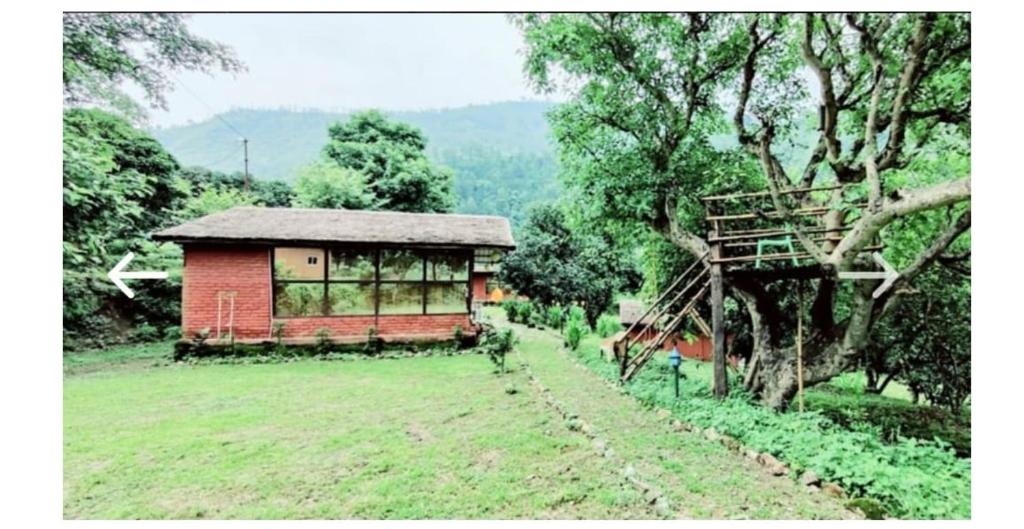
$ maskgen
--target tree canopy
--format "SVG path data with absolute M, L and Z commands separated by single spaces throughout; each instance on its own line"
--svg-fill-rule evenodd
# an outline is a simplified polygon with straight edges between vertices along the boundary
M 906 288 L 894 288 L 883 299 L 873 300 L 871 282 L 863 282 L 847 296 L 839 291 L 834 272 L 860 266 L 860 250 L 879 237 L 894 241 L 906 218 L 952 207 L 951 219 L 937 233 L 916 233 L 917 238 L 929 237 L 902 267 L 900 283 L 905 286 L 932 263 L 969 227 L 970 174 L 966 171 L 913 175 L 914 164 L 948 147 L 968 144 L 970 108 L 970 19 L 963 14 L 610 14 L 523 15 L 515 18 L 527 41 L 526 71 L 539 89 L 563 88 L 574 96 L 552 116 L 567 185 L 579 208 L 605 223 L 643 225 L 696 258 L 708 251 L 699 196 L 713 192 L 768 190 L 775 208 L 787 217 L 794 208 L 816 205 L 846 211 L 828 222 L 853 224 L 840 240 L 819 244 L 797 229 L 801 249 L 812 256 L 807 277 L 819 277 L 813 299 L 812 330 L 805 345 L 807 384 L 825 381 L 855 364 L 863 352 L 874 323 L 897 305 Z M 796 389 L 791 320 L 770 292 L 770 280 L 729 280 L 729 291 L 745 305 L 754 346 L 745 386 L 774 407 L 784 407 Z M 848 188 L 798 205 L 787 190 L 838 182 Z M 969 158 L 969 148 L 958 151 Z
M 348 121 L 332 124 L 328 131 L 328 142 L 323 149 L 323 155 L 341 167 L 359 172 L 365 177 L 368 190 L 377 198 L 379 209 L 413 212 L 449 212 L 454 209 L 453 174 L 449 169 L 431 163 L 425 155 L 426 139 L 419 130 L 409 125 L 389 120 L 377 110 L 355 113 Z

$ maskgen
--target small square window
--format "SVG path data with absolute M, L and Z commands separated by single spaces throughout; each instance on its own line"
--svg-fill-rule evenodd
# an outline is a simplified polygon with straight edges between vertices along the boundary
M 310 265 L 316 265 L 319 259 L 315 256 L 310 256 L 308 257 L 307 258 L 307 264 Z

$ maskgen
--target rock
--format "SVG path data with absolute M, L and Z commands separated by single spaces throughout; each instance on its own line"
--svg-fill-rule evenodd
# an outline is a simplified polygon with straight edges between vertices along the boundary
M 720 439 L 721 443 L 729 449 L 733 451 L 739 451 L 741 448 L 741 443 L 736 439 L 730 436 L 726 435 L 722 435 Z
M 709 428 L 704 431 L 704 436 L 707 440 L 714 441 L 719 441 L 720 437 L 719 433 L 713 428 Z
M 756 451 L 751 449 L 748 449 L 743 452 L 743 455 L 749 459 L 756 461 L 760 460 L 759 459 L 760 454 Z
M 671 412 L 667 409 L 663 408 L 659 408 L 656 413 L 656 416 L 661 419 L 666 419 L 671 416 Z
M 595 450 L 599 452 L 604 452 L 608 445 L 602 439 L 596 438 L 592 440 L 592 445 Z
M 776 476 L 780 476 L 788 473 L 788 467 L 783 463 L 773 456 L 769 454 L 760 454 L 758 461 L 771 473 Z
M 807 470 L 800 475 L 799 480 L 800 483 L 805 486 L 816 486 L 820 484 L 821 480 L 819 476 L 815 472 L 811 470 Z
M 631 478 L 635 477 L 636 473 L 636 472 L 635 468 L 630 464 L 628 464 L 624 467 L 623 471 L 623 475 L 627 478 Z
M 682 431 L 683 429 L 683 423 L 677 419 L 672 421 L 672 426 L 675 431 Z
M 825 482 L 821 485 L 821 489 L 824 493 L 837 498 L 843 498 L 845 495 L 845 491 L 837 484 L 833 482 Z

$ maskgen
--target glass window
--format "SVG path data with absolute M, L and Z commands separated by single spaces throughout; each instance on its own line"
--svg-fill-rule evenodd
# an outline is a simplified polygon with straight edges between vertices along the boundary
M 381 253 L 381 262 L 380 279 L 384 281 L 422 281 L 423 277 L 423 258 L 419 253 L 409 250 L 383 250 Z
M 330 315 L 373 315 L 375 311 L 375 289 L 373 283 L 330 283 L 328 287 L 328 309 Z
M 274 249 L 274 277 L 279 280 L 302 280 L 315 281 L 324 279 L 324 268 L 322 262 L 318 259 L 323 256 L 324 250 L 320 248 L 280 247 Z
M 330 261 L 328 272 L 330 280 L 363 281 L 375 281 L 374 251 L 363 251 L 332 249 L 330 253 Z
M 466 281 L 468 278 L 468 255 L 453 253 L 451 254 L 435 254 L 427 256 L 427 281 Z
M 380 285 L 380 293 L 379 308 L 380 314 L 423 314 L 423 289 L 420 283 L 392 283 Z
M 455 313 L 467 313 L 467 287 L 465 283 L 454 283 L 452 284 L 429 285 L 427 288 L 427 314 Z
M 283 317 L 296 316 L 318 316 L 323 314 L 324 287 L 323 283 L 292 283 L 286 282 L 275 284 L 275 315 Z

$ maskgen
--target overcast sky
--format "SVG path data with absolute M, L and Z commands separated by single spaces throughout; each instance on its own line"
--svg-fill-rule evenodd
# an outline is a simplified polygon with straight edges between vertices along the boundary
M 390 15 L 384 14 L 196 14 L 188 21 L 195 34 L 232 46 L 249 71 L 235 76 L 222 73 L 211 76 L 188 72 L 173 75 L 183 86 L 168 95 L 168 111 L 151 110 L 151 124 L 163 126 L 200 120 L 235 107 L 293 107 L 338 110 L 377 108 L 388 110 L 432 109 L 520 99 L 550 99 L 533 93 L 522 74 L 521 35 L 502 15 L 482 14 Z

